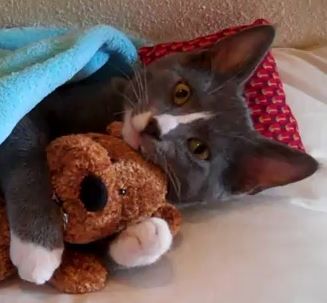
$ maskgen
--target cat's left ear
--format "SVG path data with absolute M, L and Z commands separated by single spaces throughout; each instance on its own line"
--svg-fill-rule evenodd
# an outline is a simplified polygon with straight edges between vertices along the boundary
M 245 81 L 249 78 L 268 51 L 273 41 L 275 34 L 275 30 L 273 26 L 269 25 L 260 25 L 242 31 L 219 41 L 219 42 L 209 49 L 190 54 L 187 60 L 187 63 L 200 68 L 209 69 L 215 72 L 223 79 L 228 79 L 232 78 L 237 80 L 241 83 Z

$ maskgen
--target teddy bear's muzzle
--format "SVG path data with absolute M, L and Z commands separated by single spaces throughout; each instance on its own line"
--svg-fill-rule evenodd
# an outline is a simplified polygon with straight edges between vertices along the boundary
M 80 199 L 83 203 L 87 211 L 94 212 L 101 211 L 106 205 L 109 199 L 106 185 L 103 183 L 100 177 L 90 174 L 85 176 L 81 183 L 80 195 Z

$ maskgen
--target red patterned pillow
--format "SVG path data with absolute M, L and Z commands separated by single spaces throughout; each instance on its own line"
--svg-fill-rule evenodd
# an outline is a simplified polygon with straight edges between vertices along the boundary
M 252 119 L 255 127 L 258 132 L 267 137 L 288 145 L 293 148 L 304 150 L 298 128 L 297 122 L 292 113 L 289 106 L 287 105 L 282 83 L 278 73 L 275 61 L 270 52 L 266 57 L 249 80 L 245 89 L 245 97 L 251 112 Z M 221 39 L 226 36 L 232 35 L 245 28 L 261 24 L 269 23 L 261 18 L 250 25 L 240 26 L 226 29 L 217 33 L 187 41 L 166 43 L 159 44 L 155 46 L 143 47 L 139 49 L 139 55 L 143 64 L 148 64 L 156 59 L 173 52 L 184 52 L 209 47 Z

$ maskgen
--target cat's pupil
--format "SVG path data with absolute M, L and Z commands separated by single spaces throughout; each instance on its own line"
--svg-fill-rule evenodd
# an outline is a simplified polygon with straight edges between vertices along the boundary
M 199 143 L 195 148 L 193 152 L 195 153 L 193 154 L 201 154 L 205 152 L 206 152 L 207 147 L 203 144 Z
M 203 160 L 208 160 L 210 155 L 209 156 L 210 152 L 208 146 L 204 143 L 197 139 L 192 138 L 194 139 L 188 139 L 188 147 L 192 154 L 196 156 L 198 159 Z
M 178 89 L 175 94 L 176 97 L 179 98 L 186 98 L 188 95 L 188 91 L 184 89 Z

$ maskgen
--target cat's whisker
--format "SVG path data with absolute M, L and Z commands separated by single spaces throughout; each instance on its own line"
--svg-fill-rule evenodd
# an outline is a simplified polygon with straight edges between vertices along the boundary
M 176 175 L 173 171 L 169 164 L 168 163 L 167 158 L 163 155 L 165 154 L 161 153 L 162 157 L 161 157 L 164 162 L 164 170 L 166 173 L 176 193 L 176 197 L 177 196 L 179 200 L 180 198 L 180 182 Z
M 133 82 L 130 83 L 136 102 L 137 103 L 139 103 L 140 96 Z M 134 79 L 136 79 L 135 77 Z
M 137 72 L 135 68 L 133 68 L 134 77 L 133 78 L 134 81 L 131 81 L 130 84 L 134 95 L 137 102 L 138 104 L 141 97 L 138 85 L 137 76 Z M 135 81 L 137 85 L 137 86 L 134 85 Z
M 130 80 L 130 85 L 132 89 L 135 99 L 138 102 L 141 98 L 141 97 L 140 93 L 138 93 L 132 81 L 134 77 L 135 80 L 135 74 L 137 73 L 135 65 L 129 64 L 130 69 L 131 67 L 132 74 L 128 74 L 128 73 L 118 66 L 114 64 L 112 64 L 113 69 L 114 69 L 122 74 L 126 79 Z M 134 102 L 124 94 L 122 93 L 118 94 L 120 95 L 130 104 L 132 108 L 135 108 L 136 104 L 135 103 L 137 102 Z M 123 111 L 118 114 L 121 114 L 125 112 L 126 111 Z
M 116 65 L 112 64 L 110 66 L 114 68 L 115 70 L 116 68 L 116 71 L 120 72 L 123 76 L 129 80 L 130 80 L 134 77 L 133 76 L 132 74 L 129 74 L 121 68 Z M 133 71 L 132 65 L 130 63 L 129 65 Z
M 139 110 L 141 110 L 142 111 L 145 106 L 149 103 L 148 98 L 148 90 L 146 76 L 145 70 L 145 66 L 144 64 L 140 67 L 132 66 L 134 67 L 132 67 L 134 75 L 134 82 L 132 83 L 131 84 L 133 92 L 137 100 L 137 102 L 139 106 Z
M 144 78 L 144 87 L 145 101 L 148 106 L 149 104 L 149 99 L 148 90 L 147 77 L 146 68 L 145 64 L 143 64 L 144 74 L 143 72 Z
M 124 71 L 120 68 L 117 67 L 117 70 L 123 74 L 127 79 L 131 80 L 130 83 L 129 83 L 132 90 L 135 98 L 137 102 L 141 97 L 140 92 L 138 92 L 138 88 L 137 90 L 132 80 L 135 79 L 133 80 L 137 81 L 136 74 L 137 76 L 137 67 L 136 69 L 135 65 L 129 64 L 130 69 L 131 67 L 132 75 L 129 75 Z
M 133 68 L 134 73 L 134 77 L 136 86 L 135 88 L 134 83 L 132 84 L 134 89 L 137 90 L 138 93 L 134 92 L 137 96 L 137 100 L 139 104 L 141 103 L 142 105 L 142 101 L 143 95 L 142 96 L 143 90 L 140 78 L 139 69 L 137 68 Z
M 117 93 L 124 98 L 130 105 L 132 109 L 134 109 L 136 105 L 135 102 L 134 102 L 128 97 L 124 94 L 122 93 Z M 123 112 L 125 112 L 124 110 Z
M 174 171 L 168 163 L 167 164 L 167 168 L 171 177 L 171 179 L 174 179 L 175 185 L 175 189 L 177 198 L 180 200 L 181 196 L 181 184 L 177 176 Z
M 114 113 L 114 116 L 118 116 L 126 113 L 128 111 L 126 110 L 122 110 L 124 111 L 119 111 Z
M 208 95 L 212 95 L 219 91 L 222 87 L 223 86 L 220 86 L 216 87 L 208 92 Z
M 140 89 L 141 95 L 140 104 L 142 108 L 143 108 L 145 101 L 145 89 L 143 81 L 143 76 L 142 78 L 141 72 L 142 71 L 138 70 L 138 76 Z

